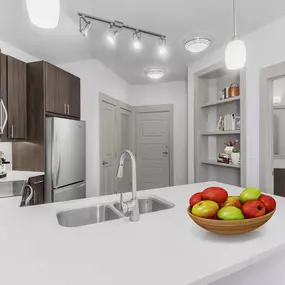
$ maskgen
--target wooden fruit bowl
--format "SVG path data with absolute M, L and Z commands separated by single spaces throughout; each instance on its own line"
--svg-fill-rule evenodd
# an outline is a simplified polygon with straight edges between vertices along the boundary
M 227 235 L 231 235 L 242 234 L 250 232 L 260 227 L 266 223 L 274 214 L 275 210 L 263 216 L 255 218 L 240 220 L 234 220 L 230 221 L 209 219 L 198 217 L 191 213 L 191 207 L 189 206 L 187 210 L 190 218 L 198 225 L 203 228 L 211 232 L 219 234 Z

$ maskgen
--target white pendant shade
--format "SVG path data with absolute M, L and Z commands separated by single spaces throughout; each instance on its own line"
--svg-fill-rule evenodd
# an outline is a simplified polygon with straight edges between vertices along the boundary
M 54 29 L 58 25 L 60 14 L 60 0 L 26 0 L 26 5 L 30 20 L 33 24 L 41 28 L 48 29 Z
M 236 40 L 231 41 L 228 45 L 227 44 L 225 55 L 225 60 L 227 68 L 227 69 L 232 70 L 236 70 L 244 67 L 246 62 L 246 47 L 243 41 L 234 39 Z

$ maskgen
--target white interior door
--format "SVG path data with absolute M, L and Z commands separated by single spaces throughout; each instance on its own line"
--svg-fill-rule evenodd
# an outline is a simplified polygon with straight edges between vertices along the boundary
M 116 140 L 116 100 L 101 100 L 100 103 L 100 146 L 101 170 L 100 195 L 104 195 L 113 194 L 115 191 L 115 180 L 117 165 Z
M 132 133 L 133 121 L 132 108 L 125 104 L 120 103 L 118 107 L 118 136 L 118 164 L 119 160 L 121 154 L 126 150 L 133 150 L 132 143 Z M 129 157 L 127 156 L 124 163 L 124 174 L 122 179 L 117 179 L 117 188 L 118 192 L 127 192 L 131 191 L 132 186 L 131 182 L 131 162 Z
M 143 108 L 143 112 L 140 111 L 136 112 L 136 123 L 135 127 L 136 137 L 136 153 L 138 169 L 137 171 L 138 179 L 138 186 L 139 190 L 151 189 L 170 186 L 170 160 L 172 148 L 170 147 L 171 139 L 171 121 L 172 117 L 170 111 L 155 111 L 155 106 L 152 106 L 148 112 L 148 107 Z

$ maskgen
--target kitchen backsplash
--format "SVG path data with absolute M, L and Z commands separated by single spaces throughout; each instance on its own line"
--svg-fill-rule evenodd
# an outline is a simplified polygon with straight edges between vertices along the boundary
M 11 163 L 11 164 L 10 164 L 6 166 L 6 170 L 12 170 L 12 148 L 12 143 L 8 142 L 0 142 L 0 151 L 3 151 L 5 155 L 6 160 L 10 161 Z

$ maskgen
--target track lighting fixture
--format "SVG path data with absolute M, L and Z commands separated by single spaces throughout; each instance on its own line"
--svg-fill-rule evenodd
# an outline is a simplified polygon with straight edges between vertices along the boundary
M 158 52 L 160 56 L 165 56 L 167 54 L 167 50 L 166 41 L 165 37 L 161 37 L 159 40 L 159 43 Z
M 110 26 L 110 29 L 109 29 L 107 37 L 108 41 L 111 45 L 115 45 L 116 43 L 116 37 L 117 37 L 119 33 L 114 26 L 113 22 Z
M 83 36 L 86 37 L 88 36 L 88 32 L 92 25 L 92 23 L 91 22 L 86 20 L 85 17 L 81 16 L 80 19 L 80 31 Z
M 136 31 L 133 36 L 133 45 L 136 50 L 140 50 L 142 47 L 141 37 L 141 33 L 138 31 Z
M 116 43 L 116 39 L 119 34 L 121 29 L 129 30 L 133 32 L 133 46 L 135 50 L 140 50 L 142 47 L 142 34 L 158 38 L 159 40 L 159 46 L 158 53 L 160 56 L 164 56 L 167 54 L 166 37 L 165 35 L 160 34 L 145 30 L 129 26 L 121 22 L 117 21 L 111 21 L 96 17 L 82 13 L 77 13 L 80 18 L 80 32 L 86 36 L 91 26 L 91 22 L 88 21 L 91 20 L 96 21 L 107 24 L 110 26 L 109 30 L 107 34 L 107 39 L 109 43 L 114 46 Z M 82 22 L 86 25 L 82 28 Z

